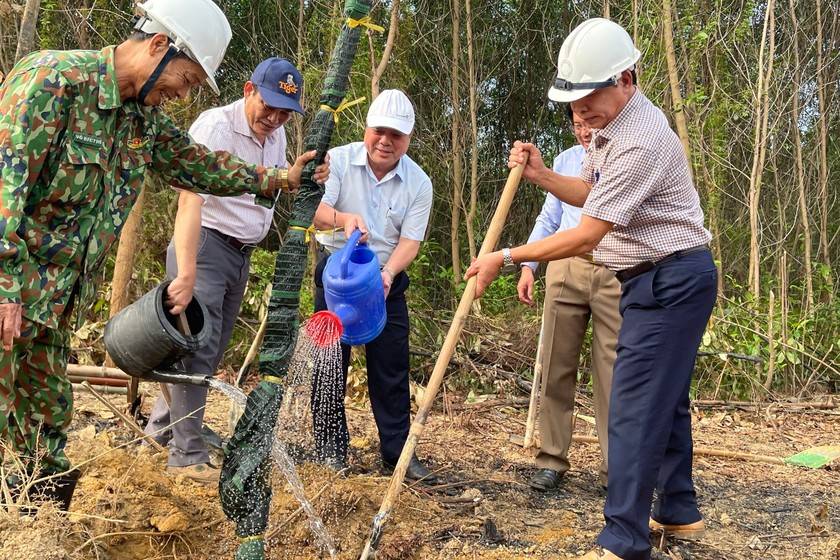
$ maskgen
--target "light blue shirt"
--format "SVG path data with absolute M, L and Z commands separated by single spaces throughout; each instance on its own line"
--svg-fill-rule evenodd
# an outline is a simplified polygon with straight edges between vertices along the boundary
M 558 232 L 577 227 L 580 221 L 581 213 L 581 208 L 573 206 L 561 201 L 548 192 L 543 207 L 535 222 L 534 227 L 528 239 L 528 243 L 538 241 Z M 567 176 L 579 176 L 586 153 L 582 145 L 578 144 L 573 147 L 563 151 L 554 159 L 553 170 L 559 174 Z M 522 266 L 528 266 L 535 271 L 539 263 L 535 262 L 522 262 Z
M 321 201 L 341 212 L 357 214 L 364 220 L 369 232 L 368 246 L 377 254 L 381 267 L 386 264 L 401 238 L 419 241 L 424 239 L 429 219 L 433 195 L 431 180 L 425 172 L 406 155 L 401 157 L 396 167 L 378 181 L 368 163 L 367 152 L 362 141 L 330 149 L 330 175 L 325 185 L 325 193 Z M 317 234 L 316 239 L 332 253 L 346 245 L 346 237 L 341 230 L 330 234 Z

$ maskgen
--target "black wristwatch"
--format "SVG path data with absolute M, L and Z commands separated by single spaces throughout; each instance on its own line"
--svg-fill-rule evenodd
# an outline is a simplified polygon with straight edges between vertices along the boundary
M 500 273 L 505 274 L 512 274 L 518 271 L 515 263 L 512 257 L 510 248 L 502 248 L 503 264 L 501 268 Z

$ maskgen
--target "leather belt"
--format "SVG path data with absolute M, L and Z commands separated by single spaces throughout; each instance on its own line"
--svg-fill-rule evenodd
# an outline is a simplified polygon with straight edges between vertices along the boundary
M 616 272 L 616 278 L 623 283 L 642 274 L 654 269 L 656 266 L 692 253 L 708 250 L 708 245 L 705 244 L 674 252 L 657 261 L 644 261 L 632 267 Z
M 232 236 L 220 232 L 211 228 L 204 228 L 241 253 L 248 255 L 256 248 L 256 245 L 248 244 L 244 243 Z

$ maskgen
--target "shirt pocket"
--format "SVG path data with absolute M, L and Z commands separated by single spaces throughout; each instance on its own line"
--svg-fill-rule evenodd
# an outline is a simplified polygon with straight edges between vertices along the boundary
M 405 206 L 392 205 L 388 210 L 386 214 L 384 234 L 385 237 L 388 241 L 397 244 L 401 235 L 402 227 L 407 209 Z
M 48 197 L 53 204 L 60 204 L 69 206 L 91 202 L 99 188 L 108 170 L 107 155 L 104 148 L 74 142 L 72 135 L 65 148 L 65 155 L 61 160 L 52 181 Z

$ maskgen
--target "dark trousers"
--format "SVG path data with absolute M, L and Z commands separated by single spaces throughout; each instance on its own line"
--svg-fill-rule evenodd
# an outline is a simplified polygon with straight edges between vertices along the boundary
M 409 361 L 409 320 L 405 294 L 410 282 L 408 276 L 402 271 L 394 279 L 386 303 L 386 323 L 381 335 L 365 345 L 367 365 L 368 391 L 379 436 L 381 453 L 384 461 L 396 464 L 408 435 L 410 424 Z M 313 415 L 321 421 L 315 422 L 316 451 L 321 459 L 335 457 L 346 460 L 349 441 L 344 402 L 351 347 L 342 343 L 342 383 L 331 382 L 323 377 L 333 372 L 316 366 L 313 379 L 312 406 Z M 322 275 L 326 264 L 326 253 L 321 253 L 314 275 L 316 290 L 314 303 L 316 312 L 327 309 L 322 279 Z
M 700 251 L 669 261 L 622 284 L 620 307 L 623 321 L 619 334 L 609 413 L 609 489 L 604 511 L 606 526 L 597 539 L 597 543 L 625 560 L 648 560 L 651 554 L 648 521 L 650 516 L 664 524 L 688 524 L 700 520 L 692 478 L 692 442 L 689 406 L 689 391 L 696 353 L 716 299 L 718 275 L 710 251 Z M 657 496 L 651 512 L 654 490 Z

